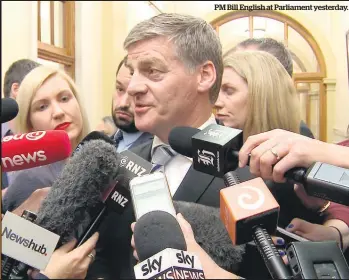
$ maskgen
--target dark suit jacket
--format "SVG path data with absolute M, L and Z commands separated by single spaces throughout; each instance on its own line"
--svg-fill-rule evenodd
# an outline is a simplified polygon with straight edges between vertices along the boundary
M 133 143 L 132 144 L 129 149 L 133 148 L 141 144 L 148 142 L 152 142 L 154 136 L 151 134 L 147 132 L 143 132 L 139 138 Z M 111 135 L 111 139 L 114 140 L 115 135 L 117 132 L 112 136 Z M 116 148 L 118 144 L 119 143 L 116 143 Z
M 124 278 L 134 278 L 133 267 L 136 263 L 132 255 L 132 249 L 130 245 L 132 234 L 130 226 L 135 220 L 132 205 L 130 205 L 121 216 L 115 213 L 110 213 L 103 222 L 99 231 L 100 237 L 98 242 L 96 259 L 89 270 L 88 276 L 92 278 L 103 277 L 111 279 Z M 219 193 L 220 189 L 224 188 L 224 183 L 222 179 L 196 171 L 191 167 L 187 173 L 178 189 L 173 197 L 174 200 L 193 202 L 210 206 L 219 207 Z M 148 142 L 131 149 L 131 151 L 145 159 L 150 161 L 150 157 L 152 142 Z
M 103 277 L 108 279 L 125 278 L 134 278 L 133 267 L 136 263 L 132 255 L 132 249 L 130 245 L 132 234 L 130 226 L 135 220 L 131 204 L 122 216 L 111 212 L 101 225 L 99 243 L 98 241 L 96 260 L 91 266 L 89 270 L 88 276 L 94 278 Z M 220 206 L 219 197 L 220 190 L 225 187 L 224 182 L 221 178 L 216 177 L 196 171 L 191 167 L 188 171 L 181 184 L 173 197 L 173 200 L 193 202 L 218 208 Z M 279 218 L 279 226 L 286 227 L 293 218 L 298 217 L 313 222 L 320 222 L 318 216 L 306 209 L 295 194 L 292 185 L 286 184 L 277 184 L 265 181 L 281 206 L 281 210 Z M 239 275 L 246 278 L 259 278 L 264 277 L 271 278 L 255 246 L 248 245 L 239 271 L 235 272 Z M 150 157 L 152 142 L 137 146 L 130 150 L 150 162 Z M 249 167 L 240 168 L 235 171 L 242 182 L 254 178 L 249 171 Z

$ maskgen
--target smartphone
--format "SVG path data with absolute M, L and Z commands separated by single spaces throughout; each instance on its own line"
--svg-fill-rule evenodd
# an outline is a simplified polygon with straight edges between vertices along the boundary
M 297 241 L 301 241 L 301 242 L 305 241 L 309 241 L 308 239 L 304 238 L 293 233 L 289 232 L 282 228 L 278 227 L 277 228 L 277 236 L 279 236 L 283 238 L 285 240 L 286 244 L 290 242 Z
M 165 174 L 161 172 L 156 172 L 154 173 L 145 175 L 133 178 L 130 182 L 131 197 L 136 218 L 136 221 L 142 216 L 147 213 L 153 211 L 157 210 L 161 210 L 167 212 L 176 217 L 176 213 L 168 185 L 167 179 Z

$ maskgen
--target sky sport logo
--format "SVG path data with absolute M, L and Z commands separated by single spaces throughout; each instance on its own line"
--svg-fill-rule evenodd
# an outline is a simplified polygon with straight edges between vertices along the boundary
M 5 238 L 15 242 L 27 248 L 32 250 L 45 256 L 47 256 L 47 250 L 43 243 L 40 247 L 39 244 L 35 243 L 33 239 L 30 240 L 22 237 L 16 234 L 11 230 L 13 229 L 7 229 L 9 228 L 5 227 L 2 233 L 2 236 L 6 235 L 5 236 Z

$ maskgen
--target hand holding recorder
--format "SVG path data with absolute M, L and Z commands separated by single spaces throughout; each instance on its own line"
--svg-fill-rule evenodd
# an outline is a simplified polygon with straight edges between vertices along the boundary
M 345 168 L 349 168 L 349 148 L 323 142 L 313 139 L 291 132 L 279 129 L 266 132 L 251 136 L 246 140 L 239 153 L 239 167 L 243 167 L 247 165 L 249 156 L 251 154 L 249 165 L 251 173 L 264 179 L 269 179 L 278 182 L 285 182 L 284 174 L 289 170 L 295 167 L 308 167 L 315 162 L 321 162 Z

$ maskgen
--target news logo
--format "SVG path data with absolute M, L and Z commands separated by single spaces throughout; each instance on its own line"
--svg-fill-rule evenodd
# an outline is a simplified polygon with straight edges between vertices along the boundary
M 6 136 L 2 139 L 2 142 L 8 142 L 14 140 L 21 140 L 25 138 L 30 141 L 36 141 L 41 139 L 46 135 L 46 131 L 37 131 L 28 133 L 23 134 L 19 134 Z
M 2 236 L 6 235 L 5 236 L 5 238 L 15 242 L 25 247 L 26 248 L 31 249 L 31 250 L 41 254 L 47 256 L 47 250 L 44 244 L 41 244 L 39 247 L 39 244 L 32 239 L 29 242 L 29 239 L 27 239 L 13 232 L 13 230 L 5 226 L 5 227 L 2 232 Z
M 220 138 L 224 136 L 224 132 L 222 130 L 214 129 L 209 129 L 208 131 L 204 132 L 203 136 L 204 135 L 206 135 L 213 138 Z
M 17 260 L 34 268 L 41 270 L 45 269 L 46 266 L 52 255 L 56 247 L 60 237 L 56 234 L 49 231 L 19 216 L 7 211 L 2 221 L 2 254 Z
M 162 251 L 150 258 L 136 265 L 134 268 L 136 279 L 206 279 L 202 269 L 201 264 L 197 257 L 194 255 L 185 251 L 168 248 Z
M 237 200 L 238 205 L 243 209 L 248 210 L 255 210 L 259 208 L 263 205 L 265 201 L 265 197 L 262 191 L 259 189 L 255 187 L 251 186 L 243 186 L 245 187 L 240 187 L 240 189 L 242 193 L 238 195 Z M 257 195 L 257 200 L 256 198 Z
M 214 167 L 215 166 L 214 163 L 215 157 L 214 153 L 210 152 L 206 150 L 201 150 L 203 151 L 198 150 L 198 163 L 203 163 L 203 164 L 208 166 L 210 165 Z
M 127 150 L 124 151 L 119 154 L 122 156 L 120 162 L 119 167 L 123 169 L 122 170 L 124 173 L 126 177 L 131 179 L 138 176 L 142 176 L 150 173 L 152 166 L 152 164 L 135 154 Z
M 37 131 L 35 132 L 27 133 L 26 136 L 27 140 L 34 141 L 36 141 L 44 137 L 46 133 L 45 131 Z
M 127 163 L 128 158 L 129 157 L 126 156 L 122 157 L 122 158 L 120 162 L 120 167 L 125 167 Z
M 40 151 L 36 151 L 31 154 L 30 153 L 24 154 L 15 155 L 11 158 L 12 157 L 7 157 L 1 158 L 3 168 L 8 168 L 10 164 L 11 167 L 17 166 L 22 166 L 25 162 L 26 164 L 35 163 L 38 161 L 44 162 L 48 159 L 47 158 L 45 154 L 45 151 L 41 150 Z

